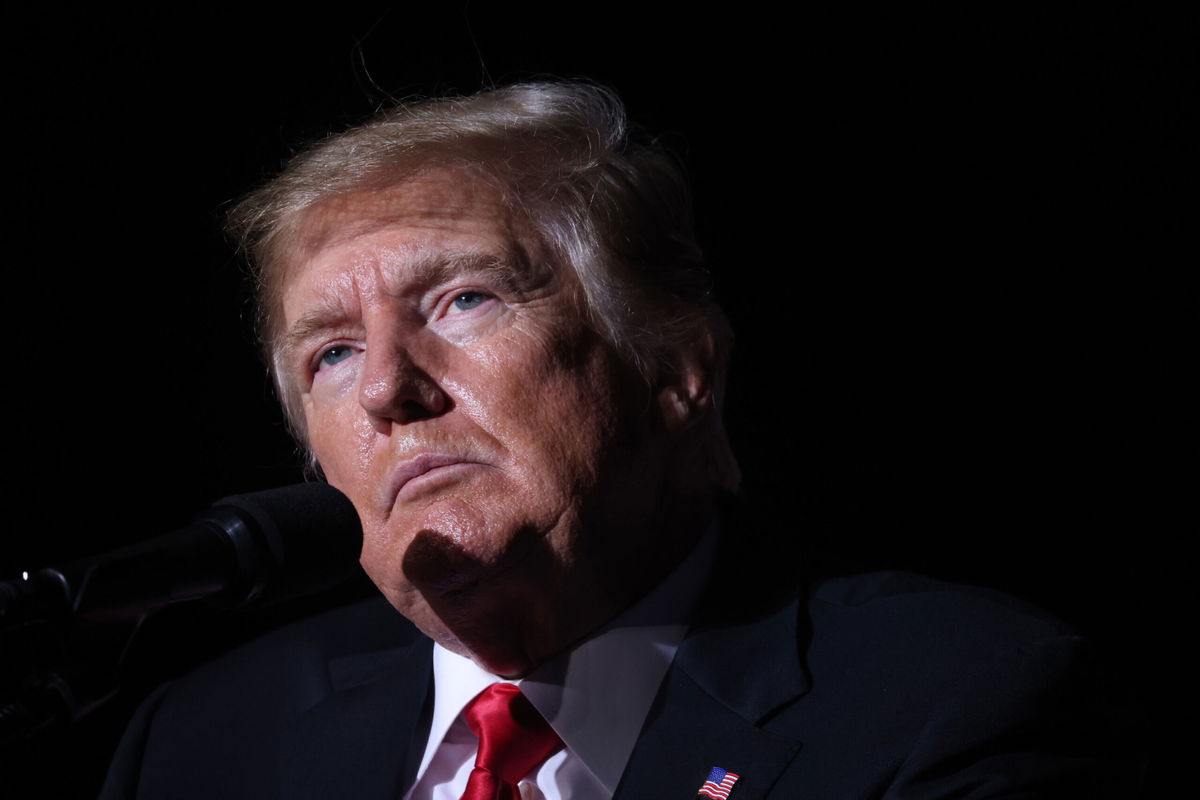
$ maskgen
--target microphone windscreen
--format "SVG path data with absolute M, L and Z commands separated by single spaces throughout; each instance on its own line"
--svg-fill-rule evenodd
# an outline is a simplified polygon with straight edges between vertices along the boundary
M 324 483 L 306 483 L 251 493 L 228 496 L 214 503 L 211 511 L 216 514 L 230 510 L 254 527 L 269 551 L 275 564 L 274 574 L 265 587 L 265 593 L 272 602 L 329 588 L 356 572 L 362 543 L 362 533 L 358 515 L 348 498 L 338 490 Z

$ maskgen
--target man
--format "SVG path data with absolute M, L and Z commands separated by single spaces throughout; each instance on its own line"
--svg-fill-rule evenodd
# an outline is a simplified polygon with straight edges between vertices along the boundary
M 1101 792 L 1096 733 L 1078 638 L 1051 619 L 1003 599 L 889 574 L 803 584 L 799 565 L 770 553 L 793 532 L 765 530 L 720 507 L 740 481 L 718 412 L 730 340 L 691 231 L 686 187 L 673 160 L 627 131 L 619 102 L 607 91 L 583 85 L 533 84 L 406 106 L 314 147 L 236 209 L 232 222 L 259 268 L 263 334 L 288 416 L 325 479 L 351 497 L 364 525 L 362 564 L 385 598 L 276 633 L 157 692 L 138 714 L 117 755 L 104 797 L 458 797 L 651 798 L 710 796 L 793 798 L 1090 796 Z M 495 765 L 493 750 L 531 752 L 519 768 Z

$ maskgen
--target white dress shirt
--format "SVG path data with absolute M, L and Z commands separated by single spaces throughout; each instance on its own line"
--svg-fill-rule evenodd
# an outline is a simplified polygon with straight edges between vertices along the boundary
M 566 744 L 520 784 L 522 800 L 610 800 L 628 761 L 650 707 L 684 634 L 713 562 L 716 543 L 715 530 L 710 530 L 684 562 L 649 594 L 579 646 L 540 667 L 522 680 L 514 681 Z M 472 661 L 435 644 L 433 656 L 435 698 L 430 733 L 416 782 L 404 800 L 460 800 L 474 763 L 477 741 L 460 712 L 482 690 L 502 679 L 485 671 Z

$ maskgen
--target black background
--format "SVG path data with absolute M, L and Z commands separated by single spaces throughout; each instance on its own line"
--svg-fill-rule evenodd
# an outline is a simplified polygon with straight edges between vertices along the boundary
M 301 475 L 253 342 L 248 285 L 220 226 L 227 204 L 269 176 L 300 143 L 356 122 L 394 97 L 462 91 L 534 76 L 585 77 L 616 87 L 632 115 L 683 154 L 694 179 L 701 236 L 738 336 L 726 414 L 752 498 L 771 504 L 782 528 L 852 559 L 998 586 L 1041 603 L 1080 625 L 1108 648 L 1152 711 L 1194 699 L 1175 684 L 1174 640 L 1195 633 L 1182 610 L 1195 599 L 1182 563 L 1194 531 L 1175 516 L 1187 482 L 1183 388 L 1196 360 L 1186 343 L 1187 274 L 1195 271 L 1194 25 L 1130 7 L 922 12 L 896 7 L 804 12 L 792 21 L 757 12 L 646 16 L 640 5 L 586 13 L 501 10 L 478 4 L 325 13 L 311 18 L 205 11 L 101 12 L 13 20 L 7 32 L 7 390 L 8 532 L 0 546 L 0 578 L 173 529 L 219 496 L 297 481 Z M 252 626 L 179 615 L 152 627 L 122 698 L 84 726 L 21 750 L 22 776 L 50 765 L 47 787 L 90 797 L 130 706 L 146 687 L 246 634 Z

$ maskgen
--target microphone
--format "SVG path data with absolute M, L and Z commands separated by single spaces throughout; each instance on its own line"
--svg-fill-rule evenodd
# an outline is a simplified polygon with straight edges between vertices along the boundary
M 284 600 L 332 587 L 353 573 L 361 548 L 361 526 L 355 509 L 343 494 L 327 484 L 309 483 L 222 498 L 188 527 L 121 549 L 59 567 L 46 568 L 0 584 L 0 631 L 35 623 L 108 622 L 139 621 L 149 613 L 172 603 L 202 598 L 224 608 L 236 608 L 264 598 L 271 601 Z

